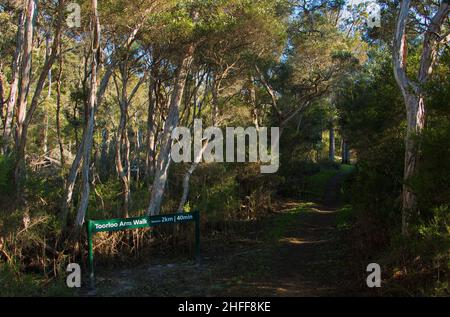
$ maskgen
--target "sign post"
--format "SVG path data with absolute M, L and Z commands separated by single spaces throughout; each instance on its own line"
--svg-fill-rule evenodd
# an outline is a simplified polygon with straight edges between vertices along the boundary
M 87 227 L 88 249 L 88 264 L 90 272 L 89 279 L 90 277 L 90 288 L 95 289 L 94 257 L 92 236 L 96 233 L 108 231 L 108 232 L 151 227 L 166 224 L 173 224 L 189 222 L 195 221 L 195 258 L 198 264 L 200 261 L 200 211 L 193 211 L 195 212 L 170 214 L 153 216 L 147 216 L 128 218 L 123 218 L 104 220 L 88 220 L 86 225 Z
M 195 256 L 197 264 L 200 264 L 200 215 L 199 211 L 195 211 L 194 213 L 195 221 Z

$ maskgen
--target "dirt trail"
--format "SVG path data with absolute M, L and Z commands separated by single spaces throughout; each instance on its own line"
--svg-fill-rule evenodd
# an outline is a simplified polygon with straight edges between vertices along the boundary
M 336 235 L 337 212 L 320 206 L 301 207 L 301 210 L 296 210 L 300 203 L 289 203 L 289 209 L 278 212 L 271 220 L 279 226 L 280 231 L 268 241 L 258 239 L 235 243 L 235 247 L 213 255 L 204 249 L 205 258 L 200 266 L 189 261 L 165 264 L 154 261 L 134 267 L 99 273 L 97 283 L 99 296 L 260 296 L 317 296 L 352 295 L 349 275 L 345 271 L 345 260 Z
M 291 216 L 291 222 L 270 251 L 266 253 L 266 258 L 264 270 L 268 273 L 258 277 L 248 278 L 239 284 L 234 285 L 227 290 L 226 295 L 237 294 L 251 296 L 339 296 L 351 295 L 349 277 L 344 269 L 345 258 L 344 260 L 336 235 L 336 222 L 337 212 L 320 206 L 313 206 Z
M 336 228 L 338 213 L 335 208 L 310 203 L 296 202 L 285 202 L 278 212 L 257 229 L 257 234 L 246 232 L 247 236 L 228 242 L 222 246 L 220 240 L 214 251 L 204 246 L 203 253 L 204 257 L 201 266 L 189 261 L 165 264 L 153 261 L 136 267 L 102 273 L 98 279 L 98 295 L 117 296 L 295 296 L 346 296 L 357 295 L 352 292 L 351 278 L 345 268 L 346 259 L 338 238 L 338 233 Z M 339 174 L 329 182 L 328 190 L 337 192 L 344 175 Z M 329 194 L 334 198 L 327 201 L 328 204 L 337 204 L 336 196 Z
M 341 191 L 343 183 L 348 174 L 351 173 L 352 169 L 342 170 L 331 178 L 327 184 L 324 194 L 323 199 L 323 205 L 329 208 L 336 208 L 341 202 Z

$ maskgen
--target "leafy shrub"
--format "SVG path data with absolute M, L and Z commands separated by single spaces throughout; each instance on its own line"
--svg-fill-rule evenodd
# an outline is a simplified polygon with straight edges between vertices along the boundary
M 434 217 L 434 212 L 435 208 L 449 203 L 450 191 L 450 124 L 447 119 L 443 118 L 434 122 L 433 128 L 429 128 L 425 131 L 420 139 L 421 157 L 419 168 L 417 173 L 411 181 L 411 184 L 418 198 L 419 208 L 421 215 L 423 221 Z
M 12 192 L 13 188 L 12 182 L 13 178 L 13 173 L 14 161 L 12 157 L 8 156 L 0 155 L 0 193 L 4 195 L 8 195 Z
M 443 268 L 450 269 L 450 207 L 447 205 L 443 205 L 432 209 L 433 216 L 429 222 L 418 226 L 418 231 L 420 238 L 420 247 L 419 254 L 424 256 L 439 268 Z

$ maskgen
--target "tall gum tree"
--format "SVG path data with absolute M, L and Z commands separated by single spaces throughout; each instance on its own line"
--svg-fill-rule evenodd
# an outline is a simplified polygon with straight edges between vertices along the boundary
M 90 159 L 93 139 L 92 141 L 95 119 L 95 111 L 97 104 L 97 85 L 98 87 L 97 79 L 98 67 L 100 62 L 99 57 L 100 53 L 100 21 L 98 11 L 97 0 L 91 0 L 91 70 L 90 83 L 89 106 L 88 108 L 89 114 L 86 130 L 86 138 L 83 144 L 83 148 L 82 183 L 82 191 L 79 205 L 76 220 L 76 225 L 78 229 L 83 225 L 88 205 L 90 186 L 89 180 L 90 170 Z
M 39 74 L 34 90 L 29 108 L 27 110 L 27 99 L 31 84 L 31 68 L 33 41 L 33 37 L 35 18 L 35 11 L 37 6 L 37 2 L 33 0 L 27 1 L 27 8 L 25 16 L 25 21 L 24 42 L 22 47 L 21 62 L 21 68 L 19 80 L 19 90 L 15 113 L 16 119 L 15 128 L 16 162 L 15 160 L 14 176 L 18 197 L 22 200 L 22 183 L 25 171 L 25 149 L 27 141 L 28 129 L 33 118 L 35 112 L 40 103 L 40 99 L 48 74 L 56 59 L 61 35 L 64 16 L 65 0 L 59 0 L 57 7 L 57 16 L 54 28 L 54 40 L 52 44 L 51 51 L 46 57 L 42 68 Z
M 15 53 L 14 54 L 12 64 L 12 78 L 10 84 L 10 88 L 9 95 L 6 101 L 5 100 L 6 105 L 4 121 L 3 138 L 3 152 L 6 153 L 8 149 L 12 135 L 13 127 L 12 127 L 14 112 L 14 108 L 16 103 L 18 91 L 19 80 L 19 76 L 21 61 L 25 28 L 24 23 L 25 11 L 22 6 L 21 8 L 19 8 L 18 16 Z
M 103 74 L 97 91 L 96 100 L 92 109 L 94 116 L 86 117 L 87 124 L 84 125 L 83 135 L 74 159 L 69 170 L 65 184 L 65 191 L 62 203 L 62 209 L 60 215 L 60 219 L 64 227 L 67 223 L 67 218 L 71 211 L 74 198 L 75 187 L 81 165 L 84 164 L 86 142 L 91 143 L 94 131 L 94 126 L 90 126 L 91 120 L 95 120 L 95 116 L 97 109 L 101 103 L 106 92 L 111 78 L 117 66 L 121 61 L 118 51 L 124 48 L 130 47 L 136 40 L 138 34 L 142 27 L 142 22 L 143 18 L 149 11 L 154 10 L 158 1 L 153 1 L 151 5 L 144 5 L 144 0 L 134 3 L 128 4 L 132 9 L 128 9 L 126 1 L 107 1 L 101 2 L 102 7 L 98 9 L 104 18 L 102 25 L 103 33 L 108 35 L 110 42 L 114 42 L 114 46 L 109 51 L 108 57 L 109 61 Z M 78 224 L 84 222 L 84 216 L 86 212 L 79 209 L 77 219 Z M 140 5 L 148 9 L 140 11 L 135 10 Z M 97 50 L 97 59 L 103 56 L 101 50 Z M 87 200 L 83 207 L 87 209 Z M 84 190 L 82 195 L 89 191 Z M 128 14 L 132 11 L 132 15 Z
M 147 211 L 149 215 L 159 214 L 167 181 L 170 164 L 170 153 L 172 142 L 171 133 L 178 124 L 180 115 L 179 110 L 184 92 L 187 77 L 194 58 L 201 55 L 205 46 L 210 47 L 212 43 L 222 43 L 227 40 L 222 36 L 234 30 L 249 28 L 252 23 L 256 26 L 249 34 L 256 33 L 248 38 L 257 43 L 263 43 L 266 38 L 257 26 L 262 24 L 267 20 L 271 21 L 276 12 L 276 7 L 279 1 L 256 1 L 252 2 L 240 0 L 232 1 L 214 1 L 210 2 L 198 1 L 180 2 L 175 11 L 168 15 L 170 21 L 167 30 L 172 32 L 182 25 L 181 40 L 184 44 L 179 50 L 178 67 L 175 78 L 167 116 L 161 138 L 161 145 L 156 166 L 150 201 Z M 231 40 L 229 45 L 241 45 Z M 171 32 L 162 32 L 166 36 Z M 266 25 L 274 26 L 267 22 Z
M 450 34 L 448 29 L 442 34 L 442 26 L 448 18 L 449 14 L 449 5 L 448 0 L 441 1 L 438 7 L 431 6 L 429 10 L 430 16 L 424 16 L 423 20 L 427 22 L 424 32 L 413 40 L 422 42 L 422 49 L 420 59 L 419 69 L 414 78 L 407 72 L 408 39 L 407 24 L 410 15 L 415 15 L 417 11 L 413 10 L 411 0 L 403 0 L 400 5 L 400 11 L 398 16 L 393 45 L 393 65 L 395 78 L 403 96 L 406 110 L 407 128 L 405 143 L 404 172 L 403 178 L 404 182 L 402 193 L 402 233 L 407 236 L 409 233 L 409 225 L 411 217 L 416 210 L 416 196 L 408 183 L 411 178 L 415 173 L 417 168 L 419 157 L 419 151 L 415 136 L 421 133 L 425 126 L 426 114 L 424 84 L 428 81 L 439 58 L 439 49 L 441 45 L 450 43 Z

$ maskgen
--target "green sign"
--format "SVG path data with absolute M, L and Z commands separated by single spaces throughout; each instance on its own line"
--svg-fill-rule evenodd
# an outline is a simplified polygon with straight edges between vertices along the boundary
M 90 228 L 91 233 L 101 232 L 108 231 L 117 231 L 121 230 L 134 229 L 148 227 L 148 217 L 144 216 L 145 217 L 128 218 L 124 219 L 120 219 L 100 220 L 89 221 L 88 225 Z
M 101 220 L 91 220 L 87 221 L 87 229 L 89 252 L 89 256 L 88 260 L 90 269 L 90 274 L 91 288 L 95 288 L 94 267 L 93 246 L 92 235 L 98 232 L 107 232 L 143 228 L 166 224 L 174 224 L 195 221 L 195 249 L 196 259 L 199 260 L 200 254 L 200 215 L 198 211 L 187 213 L 181 213 L 151 216 L 147 216 L 128 218 Z

